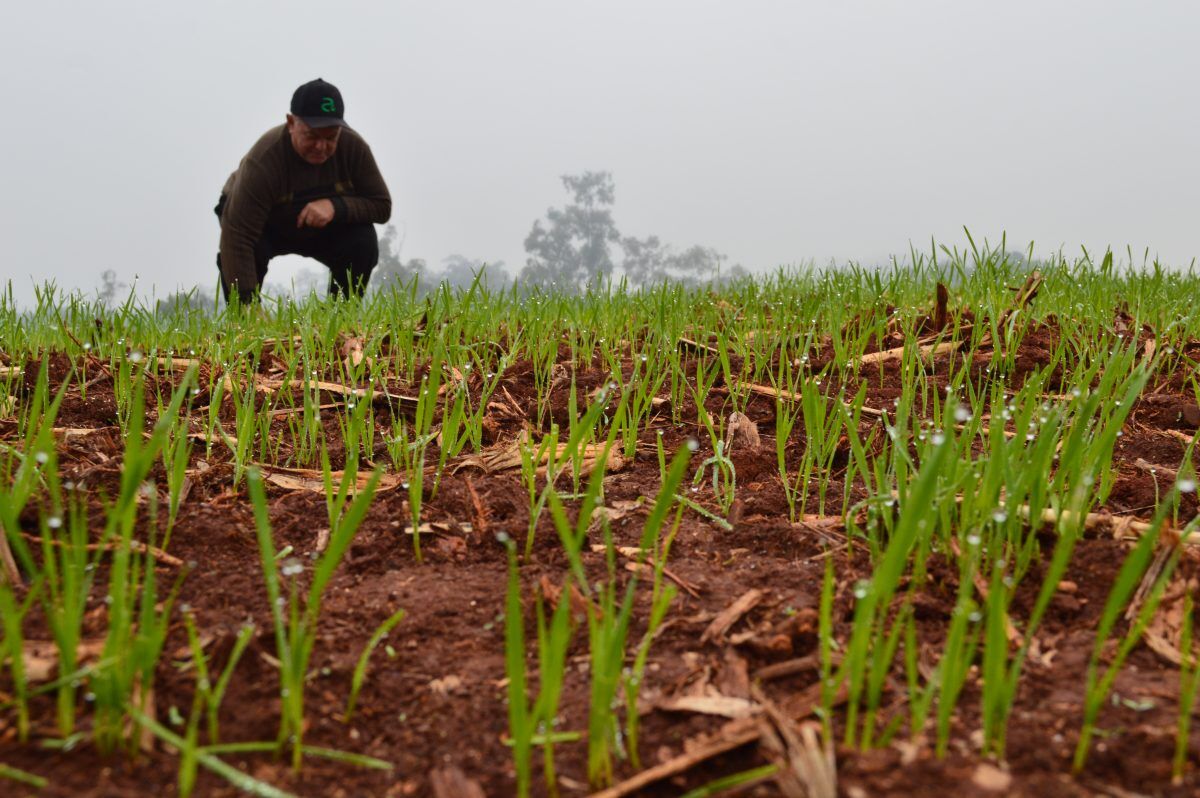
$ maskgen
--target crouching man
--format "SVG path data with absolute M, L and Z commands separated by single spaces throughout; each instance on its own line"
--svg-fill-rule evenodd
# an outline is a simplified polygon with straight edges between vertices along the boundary
M 226 301 L 235 293 L 243 303 L 254 300 L 263 283 L 271 257 L 293 253 L 315 259 L 330 269 L 329 293 L 337 297 L 362 293 L 379 258 L 378 239 L 374 225 L 389 221 L 392 200 L 367 143 L 344 122 L 344 103 L 337 88 L 319 78 L 296 89 L 285 124 L 270 129 L 255 143 L 226 182 L 215 210 L 222 226 L 217 264 Z

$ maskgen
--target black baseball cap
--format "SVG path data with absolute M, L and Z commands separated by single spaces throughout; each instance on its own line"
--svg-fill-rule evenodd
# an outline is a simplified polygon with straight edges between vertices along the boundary
M 301 85 L 296 89 L 291 101 L 290 112 L 301 119 L 312 128 L 321 128 L 335 126 L 346 126 L 344 119 L 344 104 L 341 93 L 336 87 L 320 78 Z

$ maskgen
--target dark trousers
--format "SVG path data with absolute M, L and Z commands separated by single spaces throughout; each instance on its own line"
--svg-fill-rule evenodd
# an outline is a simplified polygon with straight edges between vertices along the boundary
M 268 270 L 269 260 L 278 255 L 294 254 L 315 259 L 330 269 L 329 292 L 331 296 L 361 295 L 379 259 L 378 237 L 373 223 L 343 224 L 335 222 L 322 229 L 303 228 L 293 231 L 281 230 L 268 226 L 255 246 L 254 252 L 257 282 L 257 287 L 261 288 Z M 227 302 L 229 299 L 229 285 L 222 279 L 222 288 Z M 217 268 L 221 269 L 221 257 L 217 254 Z

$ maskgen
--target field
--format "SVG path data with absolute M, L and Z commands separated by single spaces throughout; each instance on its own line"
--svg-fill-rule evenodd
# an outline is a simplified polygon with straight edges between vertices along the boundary
M 851 795 L 1192 795 L 1200 791 L 1193 608 L 1197 572 L 1194 437 L 1200 421 L 1200 279 L 1187 272 L 1117 269 L 1110 258 L 1028 264 L 975 248 L 925 255 L 889 270 L 796 271 L 713 289 L 614 290 L 582 296 L 448 291 L 157 316 L 133 301 L 114 309 L 47 290 L 29 311 L 0 301 L 0 556 L 0 782 L 6 795 L 584 796 Z

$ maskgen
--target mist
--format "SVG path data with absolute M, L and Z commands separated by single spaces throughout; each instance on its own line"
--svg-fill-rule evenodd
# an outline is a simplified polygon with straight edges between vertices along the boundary
M 318 76 L 337 84 L 346 100 L 346 119 L 370 144 L 391 191 L 399 256 L 437 266 L 450 256 L 505 265 L 515 276 L 530 257 L 524 246 L 535 221 L 566 201 L 561 176 L 608 171 L 616 184 L 613 214 L 622 234 L 711 249 L 751 272 L 804 263 L 881 263 L 936 242 L 963 247 L 965 232 L 1039 254 L 1105 250 L 1185 268 L 1200 251 L 1200 159 L 1196 152 L 1199 7 L 1192 3 L 1012 2 L 998 6 L 924 1 L 831 4 L 681 2 L 389 4 L 375 3 L 23 4 L 6 13 L 10 38 L 0 55 L 9 118 L 0 128 L 7 166 L 0 208 L 5 246 L 3 275 L 19 301 L 30 301 L 35 283 L 92 293 L 106 269 L 147 296 L 216 283 L 217 220 L 211 211 L 226 177 L 263 131 L 282 122 L 294 87 Z M 273 260 L 269 280 L 285 281 L 307 267 L 299 258 Z

